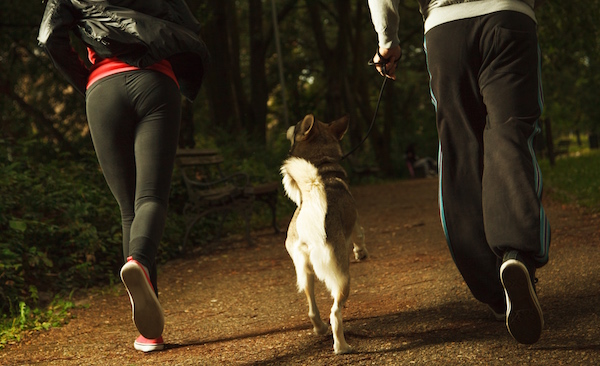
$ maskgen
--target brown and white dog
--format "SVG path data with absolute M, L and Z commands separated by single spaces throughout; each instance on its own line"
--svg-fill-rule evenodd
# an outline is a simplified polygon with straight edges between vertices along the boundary
M 344 337 L 341 311 L 348 297 L 350 289 L 349 250 L 353 246 L 356 260 L 365 259 L 368 255 L 364 242 L 363 230 L 357 223 L 357 212 L 354 200 L 348 187 L 346 172 L 340 164 L 342 153 L 340 142 L 348 127 L 348 118 L 344 117 L 329 124 L 317 121 L 313 115 L 308 115 L 301 121 L 287 130 L 287 137 L 291 142 L 290 157 L 282 164 L 281 171 L 285 192 L 298 206 L 289 225 L 286 241 L 286 248 L 294 263 L 299 291 L 304 291 L 307 297 L 309 309 L 308 315 L 314 327 L 314 332 L 320 336 L 328 331 L 328 326 L 322 321 L 315 299 L 314 288 L 315 276 L 326 284 L 333 298 L 330 319 L 334 343 L 333 347 L 336 354 L 352 352 Z M 353 244 L 353 234 L 359 240 Z

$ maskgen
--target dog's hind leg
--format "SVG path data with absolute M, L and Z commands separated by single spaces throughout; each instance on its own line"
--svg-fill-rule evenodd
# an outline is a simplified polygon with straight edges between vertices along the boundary
M 315 296 L 315 275 L 314 270 L 309 263 L 308 256 L 301 248 L 303 247 L 289 238 L 294 237 L 288 234 L 288 240 L 286 240 L 286 247 L 293 261 L 295 267 L 297 279 L 297 283 L 299 291 L 304 291 L 307 299 L 309 310 L 308 315 L 313 325 L 314 334 L 320 335 L 325 334 L 328 330 L 328 325 L 325 324 L 320 317 L 320 313 L 317 306 Z
M 333 346 L 335 354 L 343 354 L 352 352 L 352 348 L 348 344 L 345 339 L 343 326 L 342 313 L 342 309 L 348 297 L 350 285 L 348 279 L 339 290 L 334 292 L 334 302 L 332 308 L 331 307 L 330 321 L 332 329 L 334 344 Z
M 368 252 L 366 248 L 364 232 L 363 228 L 357 220 L 353 230 L 353 250 L 355 259 L 359 261 L 368 258 Z
M 308 315 L 313 325 L 313 330 L 315 334 L 320 335 L 327 333 L 329 327 L 322 321 L 318 307 L 317 307 L 314 290 L 315 282 L 315 276 L 313 272 L 305 273 L 306 277 L 306 285 L 304 289 L 307 298 L 309 310 Z

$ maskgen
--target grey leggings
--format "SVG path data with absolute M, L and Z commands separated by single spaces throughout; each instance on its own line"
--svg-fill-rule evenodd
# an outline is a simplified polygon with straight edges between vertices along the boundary
M 88 90 L 86 96 L 87 117 L 93 142 L 99 162 L 105 178 L 120 207 L 122 222 L 124 259 L 131 256 L 149 269 L 152 284 L 157 293 L 157 279 L 155 258 L 165 225 L 172 172 L 179 134 L 181 97 L 176 83 L 166 75 L 152 70 L 138 70 L 111 75 L 96 82 Z

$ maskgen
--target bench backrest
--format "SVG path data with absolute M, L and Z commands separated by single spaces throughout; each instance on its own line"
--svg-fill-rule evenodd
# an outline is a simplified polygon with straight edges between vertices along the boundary
M 222 166 L 224 159 L 216 150 L 202 150 L 194 149 L 190 150 L 178 151 L 176 159 L 176 163 L 180 170 L 188 193 L 188 199 L 195 204 L 205 204 L 209 205 L 220 204 L 240 195 L 244 190 L 237 181 L 228 177 L 223 171 Z M 235 175 L 241 175 L 240 172 Z

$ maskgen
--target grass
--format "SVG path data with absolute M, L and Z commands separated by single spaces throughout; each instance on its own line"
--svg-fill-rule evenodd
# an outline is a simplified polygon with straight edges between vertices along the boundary
M 37 308 L 31 309 L 23 302 L 19 302 L 19 313 L 17 317 L 11 318 L 4 316 L 0 321 L 0 349 L 4 348 L 7 344 L 20 342 L 24 332 L 31 331 L 47 330 L 52 327 L 57 327 L 65 323 L 71 316 L 70 311 L 74 306 L 73 302 L 57 297 L 44 310 Z
M 553 167 L 546 158 L 539 161 L 543 176 L 545 189 L 547 189 L 560 201 L 564 203 L 571 203 L 588 208 L 595 212 L 600 212 L 600 150 L 591 150 L 588 148 L 581 148 L 574 151 L 571 148 L 568 156 L 557 158 Z

